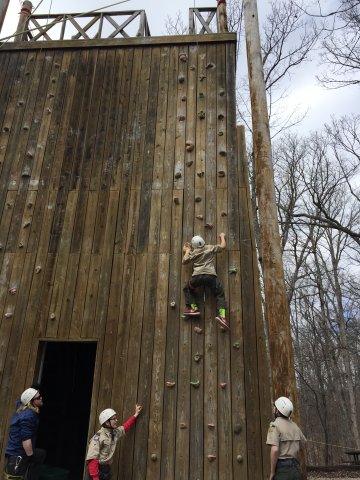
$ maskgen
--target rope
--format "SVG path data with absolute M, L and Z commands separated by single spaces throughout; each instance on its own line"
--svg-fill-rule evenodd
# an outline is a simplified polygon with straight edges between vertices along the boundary
M 98 11 L 99 11 L 121 4 L 129 2 L 131 0 L 123 0 L 118 2 L 111 4 L 86 12 L 80 13 L 76 15 L 75 15 L 71 18 L 78 18 L 83 16 L 87 16 Z M 15 33 L 7 37 L 1 38 L 0 37 L 0 42 L 3 42 L 3 45 L 0 46 L 0 48 L 12 38 L 16 36 L 22 35 L 25 33 L 29 33 L 29 32 L 38 30 L 35 26 L 34 28 L 15 34 Z M 58 21 L 53 24 L 55 25 L 64 21 L 66 20 L 62 19 Z M 36 8 L 44 1 L 42 0 L 41 0 L 40 4 L 39 4 Z
M 358 450 L 354 447 L 351 447 L 343 445 L 338 445 L 324 442 L 311 440 L 308 440 L 306 441 L 312 443 L 317 444 L 326 445 L 338 448 L 349 450 Z

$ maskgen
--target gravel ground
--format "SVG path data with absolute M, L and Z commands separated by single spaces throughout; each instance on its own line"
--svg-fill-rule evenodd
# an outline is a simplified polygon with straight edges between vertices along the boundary
M 344 480 L 360 479 L 360 470 L 351 471 L 347 470 L 339 470 L 335 471 L 330 471 L 326 472 L 322 471 L 308 471 L 308 480 L 334 480 L 340 478 Z

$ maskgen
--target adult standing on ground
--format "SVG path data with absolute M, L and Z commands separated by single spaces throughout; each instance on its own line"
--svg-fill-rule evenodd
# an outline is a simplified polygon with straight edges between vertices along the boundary
M 270 423 L 266 443 L 271 446 L 270 457 L 271 471 L 270 476 L 270 480 L 303 480 L 300 465 L 297 459 L 301 447 L 305 444 L 306 439 L 299 427 L 290 418 L 293 412 L 293 403 L 286 397 L 280 397 L 275 401 L 274 408 L 275 420 Z
M 35 448 L 36 443 L 36 439 L 39 423 L 39 411 L 43 404 L 42 397 L 37 389 L 32 388 L 28 388 L 21 395 L 21 403 L 11 419 L 7 446 L 5 452 L 5 479 L 15 477 L 22 478 L 26 475 L 27 480 L 38 480 L 41 466 L 44 461 L 46 454 L 45 450 Z
M 120 438 L 124 436 L 135 422 L 142 410 L 142 405 L 136 404 L 134 415 L 129 418 L 122 426 L 118 427 L 118 420 L 116 412 L 112 409 L 108 408 L 101 412 L 99 416 L 99 420 L 101 427 L 99 431 L 94 435 L 90 441 L 86 458 L 88 478 L 95 480 L 109 480 L 112 478 L 110 468 L 117 443 Z

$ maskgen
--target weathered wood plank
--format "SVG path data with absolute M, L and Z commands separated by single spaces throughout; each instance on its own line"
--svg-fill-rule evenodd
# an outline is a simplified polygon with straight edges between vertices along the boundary
M 105 247 L 102 254 L 101 269 L 99 280 L 99 291 L 96 309 L 96 316 L 93 328 L 93 332 L 92 336 L 96 338 L 100 337 L 105 327 L 107 316 L 107 306 L 109 298 L 109 293 L 111 278 L 111 274 L 116 226 L 117 211 L 118 207 L 119 191 L 110 191 L 109 196 L 109 202 L 107 211 L 105 227 L 103 233 Z
M 147 442 L 147 449 L 149 453 L 147 456 L 147 465 L 146 478 L 155 480 L 161 477 L 161 461 L 154 462 L 150 459 L 153 452 L 161 459 L 162 433 L 164 428 L 163 423 L 163 410 L 164 390 L 166 382 L 164 376 L 165 372 L 166 334 L 167 325 L 168 295 L 169 254 L 160 254 L 158 257 L 158 270 L 157 274 L 158 278 L 155 307 L 154 340 L 151 378 L 151 397 L 149 413 L 149 432 Z
M 128 320 L 131 322 L 131 327 L 129 337 L 126 371 L 124 373 L 125 378 L 124 399 L 122 417 L 127 418 L 133 411 L 135 402 L 142 404 L 144 408 L 144 413 L 141 420 L 145 424 L 143 428 L 146 428 L 146 420 L 149 409 L 149 398 L 138 397 L 138 381 L 140 369 L 140 363 L 141 353 L 140 349 L 141 345 L 140 341 L 144 317 L 146 313 L 143 308 L 145 296 L 147 272 L 147 254 L 136 255 L 135 272 L 132 297 L 127 299 L 131 304 L 131 314 Z M 137 440 L 137 432 L 139 427 L 137 425 L 136 430 L 132 430 L 127 437 L 127 441 L 122 443 L 120 447 L 121 452 L 118 473 L 119 478 L 132 478 L 136 473 L 133 469 L 137 467 L 127 460 L 133 457 L 135 446 L 135 437 Z
M 168 197 L 178 199 L 178 203 L 172 202 L 171 229 L 167 236 L 168 244 L 164 243 L 163 247 L 166 252 L 171 248 L 168 283 L 169 293 L 169 301 L 175 301 L 175 308 L 168 308 L 168 318 L 166 336 L 165 375 L 165 381 L 175 382 L 174 388 L 165 388 L 164 393 L 163 425 L 167 427 L 163 429 L 162 439 L 161 478 L 175 479 L 177 466 L 175 449 L 178 433 L 188 429 L 180 429 L 181 423 L 188 424 L 189 410 L 182 409 L 181 414 L 178 408 L 179 394 L 189 398 L 189 387 L 186 383 L 186 379 L 180 381 L 178 368 L 180 360 L 179 355 L 182 350 L 179 339 L 180 325 L 184 321 L 180 318 L 182 305 L 180 294 L 181 280 L 182 236 L 181 236 L 183 212 L 183 196 L 181 190 L 168 192 Z M 165 228 L 169 228 L 167 224 L 162 224 L 162 237 L 164 236 Z M 186 385 L 187 394 L 182 389 L 182 385 Z M 185 453 L 188 446 L 185 439 Z M 186 371 L 186 365 L 183 365 L 184 371 Z M 179 413 L 180 418 L 176 418 Z M 181 451 L 176 455 L 181 455 Z
M 139 219 L 139 233 L 137 241 L 137 249 L 139 253 L 147 250 L 148 245 L 149 231 L 148 233 L 150 219 L 153 170 L 154 158 L 154 145 L 156 129 L 156 114 L 157 100 L 159 81 L 160 49 L 156 48 L 149 57 L 151 67 L 149 74 L 149 84 L 143 87 L 148 88 L 147 107 L 147 114 L 144 125 L 146 125 L 142 159 L 137 159 L 134 176 L 137 180 L 137 185 L 141 186 L 140 214 Z M 143 166 L 139 171 L 139 165 Z

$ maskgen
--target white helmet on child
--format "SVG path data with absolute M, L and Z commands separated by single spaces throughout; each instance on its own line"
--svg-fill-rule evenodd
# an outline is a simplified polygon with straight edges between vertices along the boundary
M 27 405 L 36 395 L 38 392 L 39 391 L 33 388 L 27 388 L 21 395 L 21 402 L 23 405 Z
M 279 397 L 275 402 L 275 406 L 280 413 L 286 417 L 288 417 L 292 414 L 293 410 L 293 403 L 286 397 Z
M 99 416 L 99 421 L 101 425 L 102 425 L 112 417 L 115 415 L 116 415 L 116 413 L 113 409 L 109 408 L 101 412 Z
M 193 237 L 191 241 L 191 244 L 193 248 L 199 248 L 204 246 L 205 245 L 205 241 L 204 240 L 201 236 L 197 235 Z

